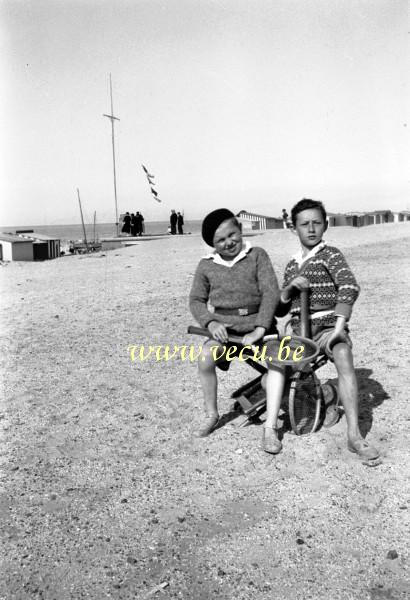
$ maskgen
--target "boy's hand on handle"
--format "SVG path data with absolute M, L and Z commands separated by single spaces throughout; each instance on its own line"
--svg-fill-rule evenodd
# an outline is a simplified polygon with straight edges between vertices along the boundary
M 245 345 L 251 346 L 257 341 L 261 339 L 264 335 L 266 331 L 264 327 L 256 327 L 253 331 L 245 335 L 242 340 L 242 344 Z
M 283 289 L 282 293 L 281 298 L 283 302 L 289 302 L 295 294 L 309 289 L 309 283 L 308 279 L 301 275 L 294 278 L 288 286 Z
M 217 321 L 212 321 L 208 324 L 207 328 L 211 334 L 213 338 L 222 343 L 228 343 L 228 334 L 226 328 L 232 325 L 221 323 Z

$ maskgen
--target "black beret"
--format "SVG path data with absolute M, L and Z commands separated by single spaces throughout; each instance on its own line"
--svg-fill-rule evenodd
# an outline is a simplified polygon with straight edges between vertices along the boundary
M 219 226 L 225 221 L 229 219 L 236 217 L 230 210 L 225 208 L 221 208 L 213 211 L 206 216 L 203 221 L 202 226 L 202 237 L 209 246 L 213 246 L 213 241 L 214 235 Z

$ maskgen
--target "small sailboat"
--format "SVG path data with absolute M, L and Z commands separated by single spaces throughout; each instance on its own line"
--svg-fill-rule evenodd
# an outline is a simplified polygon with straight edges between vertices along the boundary
M 93 241 L 87 241 L 86 229 L 85 227 L 80 196 L 79 190 L 77 187 L 77 192 L 79 205 L 84 238 L 82 240 L 74 241 L 70 241 L 69 248 L 69 252 L 72 254 L 81 254 L 99 251 L 102 247 L 102 244 L 98 240 L 96 233 L 96 211 L 94 211 L 93 236 Z

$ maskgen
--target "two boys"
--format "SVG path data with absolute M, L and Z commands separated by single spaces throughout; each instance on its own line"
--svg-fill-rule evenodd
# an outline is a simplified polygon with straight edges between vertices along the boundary
M 328 245 L 322 239 L 327 227 L 327 213 L 322 203 L 304 198 L 292 208 L 291 219 L 301 245 L 300 251 L 286 266 L 282 291 L 278 302 L 276 276 L 260 273 L 259 279 L 263 281 L 266 276 L 273 278 L 272 299 L 264 298 L 265 305 L 269 305 L 274 325 L 274 315 L 283 316 L 290 311 L 292 328 L 295 335 L 300 334 L 300 290 L 309 289 L 309 309 L 312 326 L 312 337 L 323 353 L 327 354 L 334 362 L 338 375 L 339 396 L 346 416 L 348 449 L 366 460 L 376 459 L 380 453 L 361 436 L 358 425 L 358 388 L 353 363 L 353 358 L 347 324 L 360 289 L 343 255 L 337 248 Z M 285 380 L 285 369 L 269 364 L 266 386 L 267 398 L 267 415 L 262 442 L 262 449 L 273 454 L 280 452 L 282 445 L 278 437 L 277 420 L 282 398 Z M 206 304 L 213 292 L 213 277 L 208 278 L 203 269 L 202 260 L 198 267 L 190 297 L 191 311 L 203 327 L 207 327 L 215 339 L 222 343 L 227 342 L 227 331 L 218 317 L 199 320 L 195 304 L 195 291 L 198 287 L 198 280 L 202 277 L 202 291 L 201 302 Z M 213 377 L 204 378 L 199 362 L 200 375 L 206 406 L 211 386 L 216 407 L 216 384 L 215 363 L 207 362 L 208 373 L 213 372 Z M 265 320 L 263 326 L 244 336 L 243 344 L 251 344 L 262 338 L 270 326 Z M 219 239 L 212 236 L 206 240 L 215 247 L 214 264 L 225 250 L 225 245 L 219 246 Z M 229 289 L 223 284 L 219 290 L 221 300 L 223 295 L 227 304 L 236 304 L 235 297 L 229 295 Z M 205 427 L 202 433 L 207 436 L 217 424 L 216 412 L 210 426 Z M 240 228 L 236 227 L 237 244 L 240 249 L 234 258 L 238 256 L 243 247 Z M 247 281 L 238 279 L 238 284 L 244 292 Z M 269 282 L 262 281 L 265 291 Z M 217 227 L 225 225 L 222 220 Z

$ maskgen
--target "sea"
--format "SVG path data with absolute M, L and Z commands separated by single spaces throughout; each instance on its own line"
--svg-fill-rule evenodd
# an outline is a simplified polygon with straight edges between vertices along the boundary
M 81 240 L 84 238 L 83 229 L 81 224 L 68 224 L 66 225 L 22 225 L 16 226 L 0 227 L 0 231 L 4 233 L 15 233 L 16 231 L 29 230 L 59 239 L 63 243 Z M 145 222 L 145 234 L 168 234 L 169 221 L 155 221 L 153 222 Z M 96 238 L 116 237 L 116 228 L 114 223 L 96 223 Z M 201 229 L 201 220 L 191 220 L 185 222 L 183 229 L 185 233 L 190 234 L 200 233 Z M 85 227 L 88 240 L 94 240 L 94 228 L 93 224 L 86 224 Z

